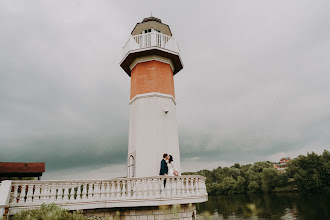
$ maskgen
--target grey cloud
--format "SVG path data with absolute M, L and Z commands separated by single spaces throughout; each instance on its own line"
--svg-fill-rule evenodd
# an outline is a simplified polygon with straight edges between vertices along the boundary
M 329 150 L 330 105 L 328 81 L 330 81 L 328 64 L 330 35 L 328 28 L 330 20 L 326 1 L 210 1 L 206 2 L 169 1 L 164 4 L 153 1 L 94 1 L 34 1 L 29 3 L 21 1 L 5 1 L 0 3 L 0 24 L 2 28 L 0 38 L 0 161 L 45 161 L 50 172 L 79 167 L 105 166 L 126 163 L 128 123 L 129 78 L 119 67 L 121 49 L 135 24 L 152 13 L 170 26 L 174 36 L 178 39 L 185 68 L 175 76 L 175 86 L 182 162 L 198 157 L 205 162 L 223 161 L 238 162 L 261 160 L 272 154 L 294 151 L 302 147 L 319 145 Z

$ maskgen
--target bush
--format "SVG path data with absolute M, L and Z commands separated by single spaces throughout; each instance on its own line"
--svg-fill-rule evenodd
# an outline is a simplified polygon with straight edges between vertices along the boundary
M 10 220 L 86 220 L 91 218 L 88 218 L 84 217 L 80 211 L 69 212 L 69 211 L 60 207 L 55 204 L 50 204 L 48 205 L 42 204 L 40 208 L 32 210 L 25 210 L 18 213 L 10 217 Z

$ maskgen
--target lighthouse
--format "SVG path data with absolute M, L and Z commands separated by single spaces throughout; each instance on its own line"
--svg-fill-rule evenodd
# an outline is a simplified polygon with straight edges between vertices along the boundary
M 127 177 L 149 177 L 159 175 L 160 163 L 164 153 L 172 155 L 177 169 L 181 173 L 179 142 L 176 115 L 176 105 L 174 85 L 174 75 L 178 73 L 183 67 L 176 38 L 173 37 L 169 26 L 163 23 L 160 19 L 153 17 L 148 17 L 136 25 L 132 31 L 129 39 L 123 47 L 122 58 L 120 65 L 131 79 L 129 109 L 129 135 L 127 165 Z

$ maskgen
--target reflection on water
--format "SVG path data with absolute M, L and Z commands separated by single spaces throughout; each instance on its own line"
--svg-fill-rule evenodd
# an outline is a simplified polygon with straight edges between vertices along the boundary
M 330 211 L 330 194 L 328 193 L 305 194 L 291 193 L 282 193 L 278 194 L 262 194 L 238 195 L 209 197 L 209 201 L 205 203 L 196 205 L 197 209 L 198 219 L 254 219 L 258 220 L 263 219 L 282 219 L 286 220 L 304 219 L 330 219 L 329 209 Z

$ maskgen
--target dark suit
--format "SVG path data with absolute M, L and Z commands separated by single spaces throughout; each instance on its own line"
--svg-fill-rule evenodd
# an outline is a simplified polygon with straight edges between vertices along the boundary
M 168 174 L 168 167 L 166 162 L 164 158 L 161 162 L 160 172 L 159 175 L 163 175 Z
M 163 175 L 168 174 L 168 167 L 165 159 L 164 158 L 161 162 L 161 166 L 159 175 Z M 166 179 L 164 179 L 164 184 L 163 182 L 165 188 L 166 184 Z

